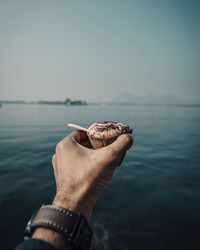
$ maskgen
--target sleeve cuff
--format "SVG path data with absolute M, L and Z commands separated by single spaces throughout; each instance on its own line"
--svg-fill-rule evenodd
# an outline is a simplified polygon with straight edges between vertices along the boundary
M 53 246 L 46 242 L 42 240 L 38 239 L 31 239 L 33 238 L 26 240 L 18 245 L 15 249 L 16 250 L 55 250 L 57 249 L 53 247 Z

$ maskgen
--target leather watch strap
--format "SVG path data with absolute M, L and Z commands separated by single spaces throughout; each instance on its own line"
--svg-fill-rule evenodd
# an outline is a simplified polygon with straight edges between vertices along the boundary
M 79 214 L 77 214 L 67 209 L 58 206 L 50 205 L 43 205 L 35 217 L 31 225 L 30 224 L 31 229 L 34 229 L 38 227 L 43 227 L 51 229 L 60 233 L 66 238 L 68 242 L 70 242 L 74 245 L 75 249 L 82 250 L 87 250 L 90 248 L 92 236 L 92 229 L 91 229 L 83 215 Z

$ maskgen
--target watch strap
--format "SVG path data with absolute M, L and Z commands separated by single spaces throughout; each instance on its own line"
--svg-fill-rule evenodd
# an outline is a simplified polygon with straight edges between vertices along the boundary
M 91 229 L 83 215 L 79 214 L 77 214 L 67 209 L 58 206 L 50 205 L 42 205 L 30 226 L 31 230 L 35 230 L 38 227 L 42 227 L 46 228 L 51 229 L 60 233 L 67 239 L 67 241 L 72 243 L 77 250 L 87 250 L 90 248 L 92 237 L 92 229 Z

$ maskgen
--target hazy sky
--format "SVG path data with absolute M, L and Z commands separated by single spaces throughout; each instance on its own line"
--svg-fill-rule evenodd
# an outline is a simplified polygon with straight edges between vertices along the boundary
M 89 1 L 81 0 L 0 0 L 0 99 L 17 99 L 36 100 L 40 99 L 63 100 L 67 97 L 74 99 L 99 100 L 108 100 L 117 96 L 122 92 L 131 92 L 138 95 L 144 95 L 154 93 L 162 94 L 169 93 L 187 99 L 199 100 L 200 86 L 200 59 L 199 55 L 200 47 L 200 1 L 184 0 L 137 0 L 93 0 Z

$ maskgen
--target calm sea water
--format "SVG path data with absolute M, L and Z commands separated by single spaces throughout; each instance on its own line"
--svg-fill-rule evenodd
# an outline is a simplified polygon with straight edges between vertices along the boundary
M 0 110 L 0 229 L 1 249 L 6 250 L 12 249 L 23 239 L 23 232 L 28 219 L 36 208 L 40 206 L 42 202 L 52 199 L 55 189 L 51 159 L 54 152 L 56 143 L 72 131 L 66 124 L 72 122 L 87 127 L 95 121 L 108 120 L 121 121 L 130 125 L 134 130 L 135 144 L 128 153 L 121 167 L 117 169 L 109 186 L 97 203 L 91 220 L 91 224 L 94 230 L 94 239 L 92 249 L 127 250 L 131 249 L 140 250 L 170 250 L 174 249 L 191 250 L 200 249 L 200 108 L 196 107 L 115 106 L 94 106 L 72 107 L 44 105 L 10 105 L 3 106 Z

